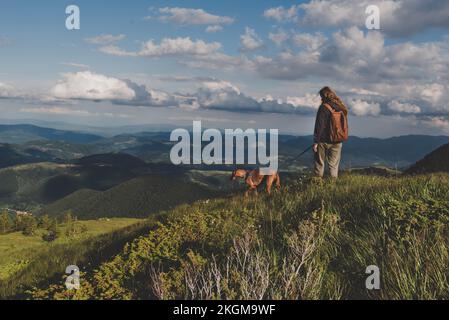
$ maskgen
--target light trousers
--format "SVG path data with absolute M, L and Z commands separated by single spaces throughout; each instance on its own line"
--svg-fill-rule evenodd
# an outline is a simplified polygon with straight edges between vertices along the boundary
M 329 168 L 331 178 L 338 178 L 339 168 L 341 157 L 342 143 L 338 143 L 334 144 L 330 143 L 318 143 L 318 149 L 315 155 L 315 168 L 314 172 L 316 177 L 323 177 L 325 169 L 325 164 L 327 161 Z

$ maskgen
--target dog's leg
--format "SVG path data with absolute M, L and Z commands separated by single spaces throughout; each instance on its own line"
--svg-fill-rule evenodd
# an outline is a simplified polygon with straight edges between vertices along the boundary
M 276 188 L 279 189 L 280 189 L 281 185 L 280 177 L 278 173 L 276 175 Z
M 266 190 L 269 196 L 270 194 L 271 196 L 271 189 L 273 181 L 273 176 L 268 176 L 266 182 Z

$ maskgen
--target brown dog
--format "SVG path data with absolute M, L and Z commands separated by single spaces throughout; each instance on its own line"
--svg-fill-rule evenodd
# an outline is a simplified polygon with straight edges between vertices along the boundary
M 262 182 L 265 176 L 267 177 L 266 182 L 266 190 L 269 195 L 271 194 L 271 188 L 273 183 L 276 183 L 276 188 L 279 189 L 280 187 L 280 178 L 278 172 L 274 172 L 273 174 L 267 175 L 262 175 L 259 169 L 251 170 L 247 170 L 240 169 L 232 171 L 231 180 L 235 180 L 238 178 L 244 179 L 249 188 L 245 193 L 247 197 L 250 191 L 254 191 L 257 196 L 258 194 L 257 188 Z

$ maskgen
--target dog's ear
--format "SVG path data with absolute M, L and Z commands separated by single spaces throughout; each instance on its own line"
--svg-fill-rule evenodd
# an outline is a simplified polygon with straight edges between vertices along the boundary
M 230 180 L 234 180 L 233 179 L 235 176 L 236 171 L 235 170 L 233 171 L 232 172 L 230 179 Z

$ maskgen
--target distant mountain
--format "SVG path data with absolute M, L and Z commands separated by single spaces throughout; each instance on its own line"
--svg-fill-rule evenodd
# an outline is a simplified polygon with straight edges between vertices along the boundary
M 15 125 L 0 125 L 0 142 L 14 144 L 25 143 L 31 141 L 39 140 L 46 139 L 44 140 L 62 141 L 74 143 L 90 143 L 102 139 L 102 136 L 86 133 L 60 130 L 56 129 L 45 128 L 33 125 L 23 124 L 19 124 Z
M 424 173 L 441 172 L 449 172 L 449 144 L 445 144 L 427 155 L 422 159 L 408 169 L 405 173 L 416 174 Z
M 436 148 L 446 143 L 449 143 L 449 136 L 408 135 L 408 136 L 393 137 L 387 139 L 350 137 L 348 141 L 344 143 L 343 147 L 342 162 L 342 168 L 366 167 L 376 165 L 391 167 L 404 168 L 417 161 Z M 294 163 L 300 164 L 306 166 L 310 166 L 313 160 L 313 153 L 310 152 L 299 159 L 292 162 L 292 158 L 313 143 L 312 136 L 307 137 L 296 137 L 279 144 L 279 150 L 281 157 L 280 161 L 281 165 L 288 166 Z
M 213 191 L 209 189 L 194 183 L 188 182 L 184 178 L 177 175 L 146 175 L 125 182 L 104 192 L 100 192 L 92 190 L 80 190 L 69 195 L 43 208 L 41 212 L 47 214 L 54 216 L 62 216 L 67 210 L 71 210 L 79 219 L 87 219 L 103 217 L 146 217 L 153 213 L 163 210 L 167 210 L 181 204 L 190 203 L 199 199 L 208 198 L 216 195 Z
M 75 160 L 76 164 L 87 167 L 88 166 L 111 166 L 129 168 L 129 169 L 147 166 L 145 162 L 137 157 L 124 153 L 108 153 L 106 154 L 99 154 L 88 156 Z

